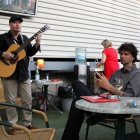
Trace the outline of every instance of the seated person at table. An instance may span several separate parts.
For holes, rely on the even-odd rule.
[[[133,43],[124,43],[118,48],[118,52],[120,55],[120,61],[122,65],[123,63],[123,68],[120,69],[115,71],[111,76],[109,80],[102,74],[101,76],[97,71],[96,73],[99,77],[100,78],[95,78],[99,86],[100,87],[98,91],[101,93],[108,91],[112,94],[114,95],[118,95],[122,97],[124,96],[127,97],[139,97],[140,95],[140,81],[139,83],[140,75],[140,71],[136,66],[134,63],[137,61],[137,55],[138,51],[136,47],[135,47]],[[71,106],[69,115],[65,129],[61,140],[79,140],[79,135],[80,129],[82,125],[84,118],[84,114],[92,115],[91,116],[93,124],[93,125],[98,123],[111,116],[109,115],[111,114],[105,114],[89,112],[82,110],[79,109],[75,107],[75,102],[80,99],[80,96],[90,96],[95,95],[88,87],[81,82],[79,81],[74,81],[72,84],[74,90],[77,96],[77,97],[73,99]],[[123,88],[120,91],[115,88],[116,80],[116,79],[120,77],[123,78],[124,82]]]

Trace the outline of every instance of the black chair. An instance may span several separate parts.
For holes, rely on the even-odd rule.
[[[103,121],[98,123],[98,124],[112,129],[116,130],[117,123],[117,119],[112,119],[108,118],[110,119],[106,119]],[[133,118],[136,116],[140,116],[138,115],[131,115],[130,117],[126,118],[125,117],[125,121],[130,122],[134,124],[135,131],[138,132],[138,131],[135,119]],[[92,120],[89,121],[86,121],[87,125],[86,133],[85,140],[87,140],[88,136],[89,126],[92,126],[92,122],[91,124]],[[107,124],[109,124],[110,123],[114,123],[114,127]],[[87,118],[87,120],[90,119],[90,118],[91,117]]]

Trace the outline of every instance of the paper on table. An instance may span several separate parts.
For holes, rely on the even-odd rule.
[[[117,102],[120,100],[117,98],[107,98],[96,96],[79,96],[82,98],[91,102],[95,103],[108,102]]]

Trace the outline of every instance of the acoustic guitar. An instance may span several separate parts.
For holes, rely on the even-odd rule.
[[[0,77],[5,78],[6,78],[12,75],[14,72],[16,68],[17,62],[22,59],[26,56],[26,53],[24,49],[25,47],[26,46],[36,37],[38,33],[40,33],[44,32],[50,28],[47,24],[44,26],[36,33],[30,38],[21,45],[15,44],[10,45],[10,46],[6,52],[12,52],[10,53],[14,54],[14,59],[6,60],[8,59],[1,58],[0,61]]]

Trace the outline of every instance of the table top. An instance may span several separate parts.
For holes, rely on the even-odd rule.
[[[112,102],[98,103],[94,103],[87,101],[83,99],[81,99],[77,101],[76,102],[75,106],[79,109],[92,112],[102,113],[117,114],[140,114],[140,97],[121,97],[120,99],[122,100],[118,102]],[[126,107],[126,104],[131,101],[131,99],[137,103],[137,106],[135,107]]]
[[[52,82],[51,80],[47,81],[45,79],[43,80],[37,80],[36,83],[40,85],[49,85],[62,84],[64,82],[60,80],[61,81]]]

